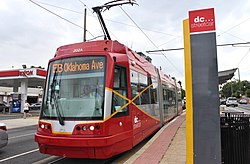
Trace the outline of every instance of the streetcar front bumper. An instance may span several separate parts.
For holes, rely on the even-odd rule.
[[[128,132],[121,133],[113,136],[99,137],[90,137],[86,138],[82,137],[64,136],[65,137],[58,136],[60,137],[54,136],[44,135],[36,133],[35,136],[35,140],[38,144],[40,152],[46,154],[65,157],[74,158],[95,158],[102,159],[109,158],[115,155],[123,152],[128,150],[132,148],[133,142],[132,136],[132,131],[128,131]]]

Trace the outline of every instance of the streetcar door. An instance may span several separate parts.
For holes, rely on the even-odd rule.
[[[128,104],[128,89],[127,81],[126,68],[119,66],[116,65],[114,71],[114,76],[113,91],[114,89],[112,100],[113,98],[112,107],[112,113],[117,112],[114,117],[127,116],[129,115]]]

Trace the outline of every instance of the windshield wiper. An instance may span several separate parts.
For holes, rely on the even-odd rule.
[[[58,118],[60,125],[63,125],[61,126],[65,125],[63,117],[61,115],[60,110],[58,105],[58,101],[56,93],[54,91],[53,101],[54,99],[54,104]]]
[[[55,71],[51,85],[50,101],[50,104],[53,110],[55,105],[56,112],[58,117],[58,122],[59,120],[60,125],[63,125],[61,126],[65,125],[63,118],[60,112],[59,106],[58,105],[58,101],[56,93],[56,83],[57,79],[56,81],[57,73],[57,69],[56,67]],[[52,104],[52,99],[54,102],[54,104]]]

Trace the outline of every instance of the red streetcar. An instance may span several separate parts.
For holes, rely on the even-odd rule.
[[[153,66],[150,58],[141,53],[137,53],[116,41],[112,41],[109,35],[100,13],[103,7],[109,8],[117,5],[126,4],[135,4],[132,0],[124,3],[118,1],[112,1],[102,6],[92,8],[97,14],[102,25],[106,40],[79,43],[63,46],[58,48],[54,57],[49,62],[43,100],[41,110],[38,129],[35,135],[35,140],[38,144],[41,153],[72,158],[96,158],[101,159],[108,158],[131,149],[144,139],[161,128],[165,123],[177,115],[182,111],[182,107],[180,99],[180,87],[177,82]]]
[[[179,100],[180,87],[174,80],[157,69],[148,61],[149,57],[137,54],[127,47],[115,41],[107,40],[100,41],[86,42],[63,46],[58,48],[54,58],[50,60],[48,68],[45,91],[41,111],[37,133],[35,135],[35,139],[38,144],[41,153],[72,158],[108,158],[133,148],[137,144],[160,128],[166,122],[177,115],[181,110],[181,103]]]

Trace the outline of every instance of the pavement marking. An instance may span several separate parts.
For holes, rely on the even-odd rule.
[[[46,164],[44,163],[48,164],[51,164],[61,160],[65,158],[65,157],[51,156],[50,157],[43,159],[39,161],[32,163],[35,164]]]
[[[12,139],[14,139],[27,136],[36,134],[34,133],[30,133],[28,134],[20,135],[18,136],[10,137],[9,140]]]
[[[48,163],[48,164],[52,164],[57,162],[65,158],[66,157],[62,157],[60,158],[59,158],[55,160]]]
[[[4,159],[0,160],[0,162],[2,162],[12,159],[22,156],[28,154],[38,151],[40,149],[36,149],[23,153],[9,157]]]

